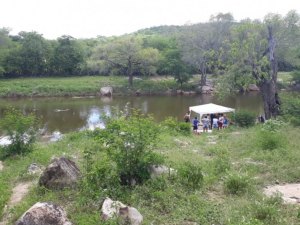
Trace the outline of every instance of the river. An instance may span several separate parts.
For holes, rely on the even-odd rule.
[[[263,105],[261,97],[259,93],[249,93],[242,95],[238,95],[234,97],[228,97],[222,100],[218,100],[215,96],[209,95],[185,96],[159,96],[121,97],[103,98],[97,97],[75,98],[36,98],[0,99],[0,116],[2,117],[5,109],[9,107],[13,107],[27,113],[30,112],[35,112],[38,117],[40,117],[42,125],[47,128],[48,132],[58,131],[62,133],[88,128],[93,128],[101,125],[100,115],[110,115],[115,110],[123,110],[128,102],[130,107],[138,108],[144,113],[152,115],[157,122],[161,121],[170,116],[178,118],[178,120],[182,120],[185,113],[189,106],[200,105],[200,104],[213,103],[237,109],[243,109],[255,112],[257,115],[263,112]]]

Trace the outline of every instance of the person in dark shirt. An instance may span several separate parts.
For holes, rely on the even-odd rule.
[[[197,133],[199,121],[196,116],[193,121],[193,130],[196,135],[198,132]]]

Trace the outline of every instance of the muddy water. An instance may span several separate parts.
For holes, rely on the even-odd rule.
[[[64,133],[85,128],[91,128],[95,126],[101,126],[100,115],[110,115],[115,110],[123,110],[125,105],[129,103],[130,107],[139,108],[143,113],[152,114],[155,120],[160,121],[164,120],[168,116],[176,117],[181,121],[189,106],[204,104],[211,102],[238,109],[245,109],[260,114],[263,110],[262,100],[258,92],[245,95],[240,95],[220,100],[211,95],[185,96],[153,96],[131,97],[124,97],[102,98],[98,97],[82,98],[33,98],[11,99],[0,99],[0,117],[5,109],[12,106],[25,112],[35,112],[41,119],[43,125],[48,132],[59,131]]]

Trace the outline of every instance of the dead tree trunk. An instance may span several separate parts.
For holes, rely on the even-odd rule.
[[[262,78],[259,84],[264,104],[265,118],[268,119],[275,117],[279,114],[279,108],[276,81],[277,83],[277,62],[275,54],[276,42],[273,36],[273,31],[271,26],[268,26],[268,49],[267,51],[269,55],[268,56],[269,60],[270,70],[268,71],[269,75],[268,77]]]

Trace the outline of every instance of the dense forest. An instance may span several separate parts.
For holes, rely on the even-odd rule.
[[[207,74],[217,75],[224,91],[242,90],[250,83],[256,83],[261,88],[265,106],[266,118],[276,116],[276,90],[277,71],[297,71],[300,67],[300,15],[295,11],[290,11],[284,16],[277,14],[267,14],[263,21],[247,19],[237,22],[230,13],[220,13],[210,18],[209,22],[182,26],[163,26],[144,29],[131,34],[109,37],[100,37],[89,39],[78,39],[65,35],[54,40],[46,40],[41,33],[33,32],[21,32],[17,35],[10,35],[9,29],[5,28],[0,29],[0,74],[3,78],[57,76],[112,75],[128,76],[130,85],[132,85],[133,76],[171,75],[181,84],[188,81],[192,74],[201,74],[200,84],[205,86]]]

